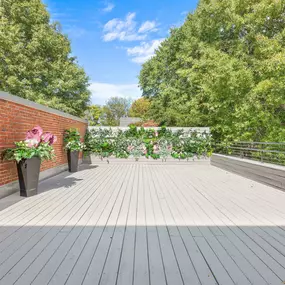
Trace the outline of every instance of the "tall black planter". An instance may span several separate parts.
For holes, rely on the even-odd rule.
[[[33,157],[33,158],[20,161],[17,165],[18,174],[19,180],[20,191],[20,195],[24,197],[28,197],[36,195],[38,192],[38,188],[40,169],[41,162],[40,158],[36,157]]]
[[[68,150],[67,155],[68,160],[69,172],[77,172],[78,170],[78,163],[79,155],[79,151],[72,151]]]

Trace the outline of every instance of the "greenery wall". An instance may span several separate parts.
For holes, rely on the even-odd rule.
[[[124,158],[133,157],[137,159],[143,157],[157,159],[167,159],[169,156],[177,159],[185,159],[205,157],[210,155],[212,151],[210,135],[204,133],[190,132],[185,132],[181,130],[174,132],[164,127],[160,128],[159,130],[139,128],[132,126],[126,131],[119,130],[117,131],[112,131],[112,129],[92,129],[88,131],[85,137],[85,153],[92,153],[102,158],[107,157],[114,156],[118,158]]]
[[[144,97],[151,99],[150,117],[169,126],[209,126],[215,139],[224,141],[239,140],[268,141],[285,141],[285,120],[285,1],[267,0],[201,0],[196,11],[188,16],[184,24],[179,28],[172,30],[169,38],[165,40],[157,51],[155,56],[143,65],[139,78]]]

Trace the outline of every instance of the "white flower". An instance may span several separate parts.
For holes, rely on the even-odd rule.
[[[24,141],[26,142],[28,147],[33,147],[38,145],[39,143],[40,142],[36,139],[28,139]]]

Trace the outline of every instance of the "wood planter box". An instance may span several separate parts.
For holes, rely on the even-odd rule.
[[[33,157],[33,158],[20,161],[17,165],[17,169],[18,173],[20,190],[20,195],[24,197],[28,197],[36,195],[38,192],[38,188],[40,169],[41,161],[39,157]]]

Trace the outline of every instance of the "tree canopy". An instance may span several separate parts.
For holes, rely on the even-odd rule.
[[[0,16],[1,20],[0,31],[0,89],[21,97],[67,112],[75,115],[82,116],[89,102],[90,94],[88,90],[88,78],[82,68],[78,66],[77,62],[75,57],[71,56],[71,50],[70,43],[67,37],[61,33],[59,23],[50,23],[50,16],[41,0],[2,0],[0,3]]]
[[[132,117],[139,117],[145,119],[150,108],[150,100],[147,99],[142,97],[138,99],[133,102],[129,111],[129,116]]]
[[[131,102],[129,99],[121,97],[112,97],[107,100],[106,104],[102,107],[102,111],[100,121],[101,125],[106,126],[119,126],[121,116],[122,117],[127,116],[130,108]]]
[[[155,56],[143,65],[139,78],[144,97],[151,100],[150,116],[156,120],[165,122],[170,126],[208,126],[212,128],[212,133],[216,139],[231,140],[238,139],[243,140],[268,141],[284,141],[285,135],[284,125],[285,121],[285,6],[284,1],[272,0],[201,0],[195,12],[189,15],[182,27],[171,30],[171,35],[164,41],[156,52]]]
[[[90,105],[85,112],[85,119],[87,119],[90,126],[96,126],[100,124],[100,119],[102,115],[103,109],[100,105]]]

